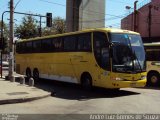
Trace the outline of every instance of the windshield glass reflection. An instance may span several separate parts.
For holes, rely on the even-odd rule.
[[[139,35],[129,34],[125,34],[113,33],[109,36],[111,37],[111,42],[113,43],[112,47],[113,53],[113,57],[112,61],[113,65],[113,71],[118,72],[140,72],[145,71],[145,53],[141,38]]]

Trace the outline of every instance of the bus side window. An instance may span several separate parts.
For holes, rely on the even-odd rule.
[[[76,45],[77,37],[75,36],[68,36],[64,37],[64,51],[68,51],[69,52],[77,50],[76,49]]]
[[[52,48],[51,44],[51,40],[49,39],[45,39],[43,40],[42,41],[42,52],[46,53],[47,52],[51,52],[51,46]]]
[[[28,41],[26,43],[26,51],[24,52],[28,53],[32,53],[32,42]]]
[[[51,49],[52,47],[52,52],[59,52],[63,50],[63,38],[59,38],[61,37],[57,38],[53,38],[51,44],[52,42]]]
[[[26,53],[27,49],[26,51],[26,42],[22,42],[20,46],[21,52],[22,53]]]
[[[86,34],[82,34],[78,35],[78,51],[91,51],[91,33],[84,33]]]
[[[17,43],[16,46],[16,51],[17,53],[21,53],[21,51],[20,47],[21,43]]]
[[[94,39],[93,37],[94,45],[94,50],[95,58],[97,62],[100,67],[106,70],[110,70],[110,62],[109,57],[110,59],[109,50],[109,46],[107,37],[105,33],[99,32],[95,32],[93,33],[94,35],[93,34]]]
[[[102,56],[101,63],[104,68],[107,68],[109,65],[109,61],[106,60],[109,60],[109,49],[104,47],[103,49],[102,47],[101,54]]]
[[[149,61],[160,61],[160,50],[153,49],[151,50],[146,51],[146,60]]]
[[[33,41],[33,52],[36,53],[40,53],[41,51],[41,40],[35,40],[37,41]]]

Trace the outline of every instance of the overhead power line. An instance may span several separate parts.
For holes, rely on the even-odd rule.
[[[124,0],[123,1],[122,3],[122,1],[118,0],[109,0],[109,1],[118,3],[127,4],[131,4],[127,2],[124,2]]]
[[[53,4],[61,6],[66,7],[66,5],[61,4],[49,1],[45,0],[38,0],[44,2],[51,4]]]
[[[22,0],[19,0],[16,4],[14,8],[15,10],[16,8],[21,1]]]
[[[91,10],[84,10],[84,13],[91,14],[101,14],[110,16],[114,17],[118,17],[120,16],[110,14],[106,14],[104,13]],[[51,4],[58,5],[63,7],[67,7],[66,6],[66,5],[53,2],[46,0],[38,0],[44,2]],[[80,10],[78,9],[83,10],[83,8],[79,8],[71,6],[67,6],[68,7],[74,8],[76,10]]]

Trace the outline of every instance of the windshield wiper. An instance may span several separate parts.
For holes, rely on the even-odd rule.
[[[129,44],[130,48],[132,51],[132,63],[133,71],[135,71],[135,70],[134,57],[137,61],[140,69],[140,72],[142,72],[142,69],[139,61],[135,52],[135,50],[133,50],[130,40],[128,39],[129,40]],[[135,62],[136,62],[136,61],[135,60]]]
[[[135,50],[133,52],[136,60],[137,60],[140,70],[140,72],[143,72],[140,62],[136,55]]]

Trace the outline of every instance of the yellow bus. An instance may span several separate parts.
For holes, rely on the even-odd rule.
[[[101,29],[92,29],[74,32],[49,36],[30,39],[24,40],[19,40],[16,44],[16,71],[21,74],[26,74],[27,78],[33,76],[34,79],[38,79],[41,78],[54,80],[73,83],[80,84],[85,88],[90,88],[94,86],[106,88],[117,89],[127,87],[141,87],[145,86],[146,82],[146,75],[145,52],[144,47],[140,36],[138,33],[125,30],[109,28],[103,28]]]
[[[144,44],[146,52],[147,68],[147,85],[152,86],[160,86],[160,42],[156,42],[154,43],[146,43]]]

